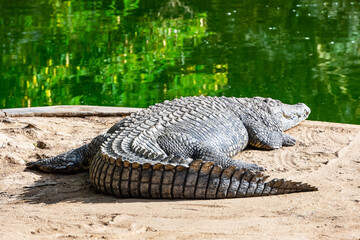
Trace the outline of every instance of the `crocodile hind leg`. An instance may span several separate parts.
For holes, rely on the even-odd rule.
[[[41,159],[37,161],[27,163],[27,169],[35,169],[47,172],[68,173],[72,173],[88,169],[91,161],[100,148],[101,145],[104,141],[110,134],[103,134],[94,138],[91,142],[80,147],[50,158],[45,159]]]
[[[120,121],[112,126],[107,133],[98,136],[94,138],[91,142],[80,147],[50,158],[45,159],[41,159],[37,161],[27,163],[27,169],[35,169],[46,172],[68,173],[72,173],[88,169],[91,161],[95,155],[99,150],[101,145],[105,140],[109,136],[116,131],[122,131],[125,125],[129,123],[129,119],[125,118]]]
[[[173,132],[168,132],[157,137],[157,142],[162,149],[169,155],[174,155],[175,157],[179,157],[180,162],[184,159],[189,159],[189,158],[194,160],[199,159],[206,161],[213,162],[217,165],[221,166],[224,168],[231,166],[234,166],[240,168],[246,168],[246,169],[263,171],[264,168],[253,163],[249,163],[238,160],[231,159],[223,153],[213,147],[207,146],[203,143],[198,141],[189,135],[181,133]]]

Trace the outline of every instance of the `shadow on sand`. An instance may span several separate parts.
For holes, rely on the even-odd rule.
[[[97,203],[114,203],[137,202],[162,201],[166,202],[171,201],[181,201],[181,199],[176,200],[174,199],[152,199],[130,198],[118,198],[114,196],[106,195],[98,191],[90,184],[88,172],[83,172],[75,174],[51,174],[39,172],[32,170],[24,170],[41,176],[42,177],[31,185],[23,186],[23,193],[19,195],[19,199],[31,204],[39,204],[43,203],[48,204],[55,204],[60,202]]]

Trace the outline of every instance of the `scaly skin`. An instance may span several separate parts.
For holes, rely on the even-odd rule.
[[[52,158],[31,162],[26,166],[30,169],[37,169],[47,172],[74,172],[89,168],[91,183],[102,192],[120,197],[173,198],[216,198],[257,196],[304,191],[313,191],[318,189],[307,184],[280,179],[264,182],[269,177],[263,174],[264,167],[230,158],[244,149],[249,144],[257,148],[272,149],[294,145],[296,139],[282,132],[304,121],[310,113],[310,109],[304,104],[288,105],[269,98],[186,97],[162,103],[132,114],[110,128],[108,132],[93,139],[91,143]]]

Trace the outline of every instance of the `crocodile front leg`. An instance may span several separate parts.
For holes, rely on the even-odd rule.
[[[296,141],[296,139],[295,138],[280,131],[277,131],[269,129],[265,126],[258,123],[251,123],[253,124],[247,126],[247,130],[249,135],[249,144],[254,147],[258,148],[269,149],[277,149],[282,147],[283,146],[291,146],[295,145]]]

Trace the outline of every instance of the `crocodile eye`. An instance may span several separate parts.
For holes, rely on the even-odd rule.
[[[274,107],[275,106],[275,102],[271,101],[269,101],[268,104],[270,107]]]
[[[269,98],[268,98],[264,100],[265,103],[271,107],[274,107],[276,105],[274,100]]]

